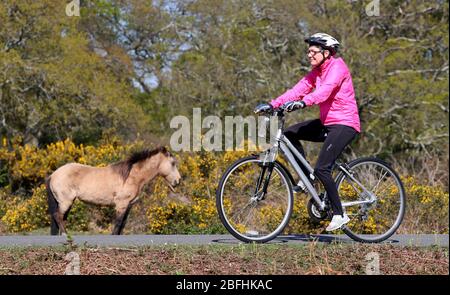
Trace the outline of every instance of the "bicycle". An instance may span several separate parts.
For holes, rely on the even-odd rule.
[[[331,218],[332,214],[326,192],[320,194],[314,187],[317,178],[310,164],[283,134],[285,119],[284,108],[263,112],[267,117],[274,116],[278,117],[278,128],[273,144],[264,152],[239,159],[230,165],[221,177],[216,194],[216,204],[220,220],[228,231],[235,237],[244,242],[265,243],[277,237],[287,227],[293,211],[294,192],[306,192],[311,196],[307,204],[307,210],[310,218],[315,223]],[[405,212],[406,200],[404,187],[398,175],[389,164],[375,157],[366,157],[353,160],[347,163],[336,163],[332,170],[339,169],[335,180],[344,210],[351,220],[341,228],[346,235],[358,242],[373,243],[381,242],[392,236],[401,224]],[[297,186],[291,173],[277,158],[280,151],[284,159],[291,165],[301,181]],[[302,164],[309,174],[305,174],[295,158]]]

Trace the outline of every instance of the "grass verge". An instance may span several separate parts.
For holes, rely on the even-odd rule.
[[[212,245],[200,246],[178,245],[152,246],[120,248],[80,246],[71,245],[54,247],[8,247],[0,248],[0,274],[40,274],[51,275],[64,274],[74,261],[74,251],[80,259],[79,270],[81,275],[124,274],[148,274],[152,275],[169,274],[199,274],[203,275],[216,274],[298,274],[331,275],[339,274],[364,275],[374,256],[378,256],[380,274],[394,275],[439,274],[449,274],[449,248],[431,247],[402,247],[390,245],[374,245],[354,244],[350,245],[334,244],[321,244],[313,242],[306,245]]]

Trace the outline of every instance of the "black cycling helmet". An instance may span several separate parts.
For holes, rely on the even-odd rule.
[[[314,45],[320,46],[322,48],[331,52],[331,55],[333,55],[338,51],[340,44],[335,38],[327,34],[323,33],[317,33],[303,40],[311,46]]]

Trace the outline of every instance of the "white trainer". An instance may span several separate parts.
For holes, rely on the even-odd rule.
[[[345,212],[343,217],[340,215],[333,215],[333,217],[330,223],[326,229],[326,231],[332,231],[336,230],[340,228],[344,225],[350,221],[350,220],[346,213]]]
[[[306,185],[302,182],[304,181],[299,180],[299,182],[293,187],[293,191],[297,193],[305,192],[306,188]]]
[[[304,184],[302,180],[298,180],[300,181],[297,183],[297,187],[298,186],[304,191],[306,189],[306,185]]]

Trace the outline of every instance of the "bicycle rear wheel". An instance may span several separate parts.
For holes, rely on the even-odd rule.
[[[263,167],[258,157],[254,156],[250,156],[239,160],[232,164],[226,171],[221,178],[218,189],[216,193],[216,204],[219,216],[222,223],[233,236],[242,241],[263,243],[271,240],[281,233],[288,223],[292,213],[293,199],[292,184],[284,168],[276,162],[274,163],[272,173],[268,167]],[[262,194],[265,180],[268,179],[267,193]]]
[[[349,206],[343,208],[351,220],[342,230],[350,237],[355,240],[361,242],[375,243],[383,241],[393,235],[400,225],[404,217],[406,202],[404,187],[398,175],[388,164],[381,160],[376,158],[361,158],[349,163],[348,166],[354,178],[359,181],[362,185],[376,197],[372,203]],[[349,177],[341,171],[336,180],[338,190],[343,206],[347,203],[357,201],[371,200],[371,196]]]

